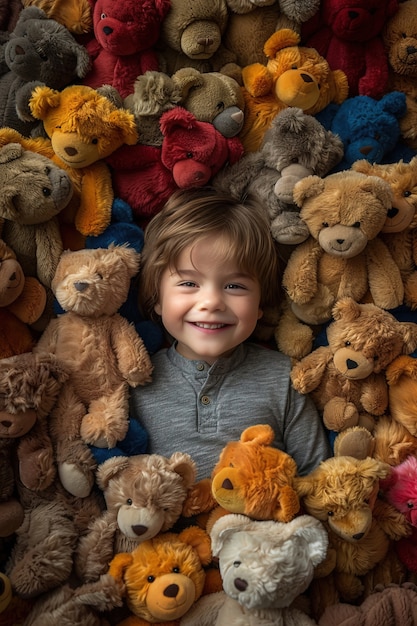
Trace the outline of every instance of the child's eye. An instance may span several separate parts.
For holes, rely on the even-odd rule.
[[[191,287],[196,287],[196,283],[195,283],[191,281],[185,281],[181,283],[180,282],[180,286],[184,287],[188,287],[193,288]]]
[[[241,289],[246,289],[246,287],[242,285],[238,284],[230,283],[231,284],[227,284],[225,288],[228,289],[234,289],[232,290]]]

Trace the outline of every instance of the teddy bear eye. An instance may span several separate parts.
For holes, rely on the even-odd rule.
[[[409,509],[413,509],[414,507],[414,503],[412,501],[408,501],[410,502],[407,502],[407,506]]]
[[[238,568],[241,564],[241,562],[239,561],[234,561],[233,564],[234,567]]]
[[[351,226],[354,228],[360,228],[360,222],[358,222],[360,221],[356,222]]]
[[[322,225],[323,228],[326,228],[330,225],[326,222],[323,222]]]
[[[98,140],[97,138],[93,138],[91,143],[95,145],[98,144]]]
[[[349,347],[351,344],[351,342],[349,341],[345,341],[345,346]]]
[[[150,583],[154,582],[155,578],[153,575],[151,575],[147,577],[147,581]]]
[[[187,158],[192,159],[193,157],[193,153],[191,152],[187,152],[186,155]]]
[[[407,197],[411,196],[411,191],[407,190],[408,191],[404,191],[403,196],[403,197]]]
[[[216,109],[220,111],[223,111],[224,109],[224,102],[220,102],[216,105]]]
[[[172,572],[176,573],[180,573],[180,568],[177,566],[172,568]]]
[[[52,192],[50,191],[52,190],[46,187],[45,186],[42,190],[42,192],[45,197],[49,197],[50,196]]]
[[[130,505],[128,506],[132,505],[132,499],[128,498],[126,501],[126,504]]]
[[[328,511],[328,517],[330,517],[334,516],[334,512],[332,511]]]
[[[101,19],[105,19],[107,16],[107,14],[103,13],[101,13],[100,18]]]

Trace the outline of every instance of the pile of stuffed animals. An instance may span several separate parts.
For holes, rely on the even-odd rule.
[[[417,0],[0,0],[0,626],[340,626],[414,626],[417,619],[417,404]],[[241,199],[252,193],[266,209],[282,268],[280,309],[266,311],[254,338],[292,360],[291,382],[296,390],[313,398],[331,440],[333,455],[307,476],[300,476],[293,458],[273,447],[274,431],[261,423],[243,431],[239,441],[226,442],[210,478],[198,481],[195,461],[179,449],[169,458],[147,452],[147,432],[128,416],[129,387],[152,384],[151,355],[164,344],[160,326],[142,317],[138,308],[141,253],[147,224],[175,190],[210,185]]]

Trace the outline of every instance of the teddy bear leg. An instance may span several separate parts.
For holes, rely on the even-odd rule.
[[[104,396],[90,403],[88,412],[83,419],[81,425],[81,436],[85,443],[97,446],[103,448],[113,448],[120,441],[124,439],[128,429],[128,401],[127,386],[123,383],[110,395]]]
[[[351,402],[347,402],[346,399],[339,397],[334,397],[326,403],[323,412],[323,421],[326,427],[330,430],[338,432],[350,427],[358,425],[359,415],[355,405]]]
[[[311,327],[300,322],[288,306],[284,305],[283,312],[278,324],[275,330],[274,337],[279,350],[291,358],[299,360],[311,352],[313,344],[313,331]]]
[[[335,439],[333,448],[334,456],[351,456],[357,459],[364,459],[367,457],[373,457],[375,446],[375,439],[371,433],[367,428],[360,426],[353,426],[355,427],[348,428],[339,433]]]
[[[406,580],[406,568],[397,555],[393,544],[392,544],[385,558],[373,568],[368,573],[362,577],[363,587],[363,593],[362,598],[365,599],[374,592],[376,587],[381,585],[384,587],[394,584],[403,584]]]

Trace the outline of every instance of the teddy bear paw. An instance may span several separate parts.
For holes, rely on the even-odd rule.
[[[330,430],[338,432],[357,425],[359,416],[356,406],[352,403],[347,401],[343,398],[334,397],[325,405],[323,413],[323,421],[326,427]]]
[[[128,419],[117,420],[115,415],[113,421],[103,413],[94,411],[89,413],[83,418],[80,430],[81,437],[85,443],[101,448],[111,448],[115,447],[117,443],[125,438],[128,428]]]
[[[271,224],[271,230],[273,238],[279,243],[287,245],[295,245],[304,242],[310,234],[307,226],[303,220],[302,221],[297,213],[285,212],[273,220]]]
[[[74,464],[63,462],[58,467],[58,472],[60,480],[64,488],[71,494],[76,497],[85,498],[90,494],[94,481],[94,477],[92,473],[88,475],[82,472],[82,470]]]

